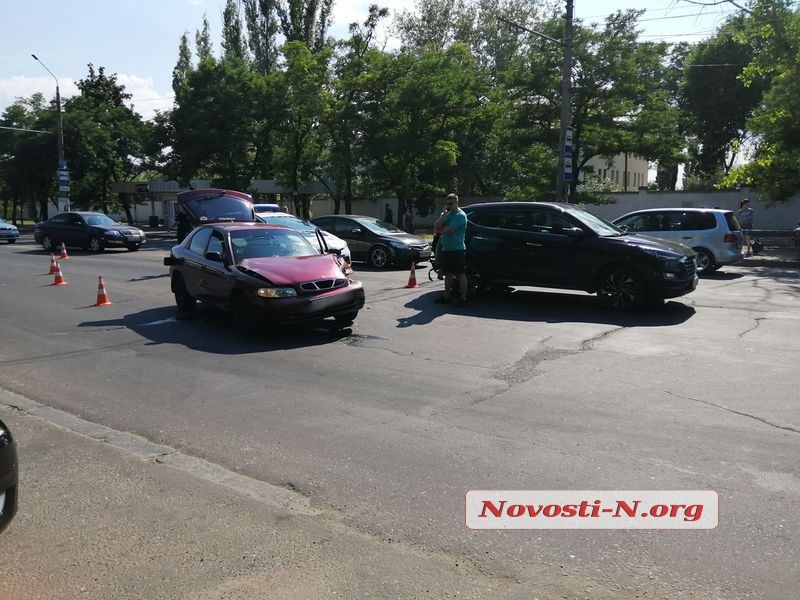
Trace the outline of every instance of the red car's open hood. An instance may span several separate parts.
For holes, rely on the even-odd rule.
[[[324,279],[344,278],[343,273],[336,258],[332,255],[308,255],[310,256],[257,258],[241,260],[239,267],[255,272],[264,277],[277,286],[291,285]]]

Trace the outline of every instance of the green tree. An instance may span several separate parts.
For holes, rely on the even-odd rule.
[[[742,74],[743,81],[751,86],[763,77],[769,80],[769,86],[764,92],[761,103],[748,121],[748,126],[755,136],[755,147],[752,158],[747,164],[732,170],[718,186],[725,187],[740,185],[754,186],[766,197],[774,201],[786,201],[800,189],[800,65],[797,60],[800,50],[800,12],[789,0],[753,1],[746,23],[745,34],[747,41],[755,50],[752,61]]]
[[[197,177],[215,180],[218,185],[243,190],[247,190],[252,179],[271,170],[270,125],[278,118],[281,92],[273,77],[260,75],[252,71],[248,65],[239,59],[227,59],[221,61],[205,60],[187,74],[186,83],[176,92],[175,105],[169,116],[169,124],[161,123],[161,136],[168,136],[172,146],[167,167],[168,171],[185,184]]]
[[[148,133],[142,119],[132,108],[126,105],[131,96],[117,80],[117,75],[106,75],[103,66],[96,70],[90,63],[88,76],[77,83],[80,94],[66,101],[64,116],[65,150],[72,178],[71,201],[76,206],[88,209],[99,208],[105,212],[122,207],[126,214],[128,221],[133,222],[129,197],[116,198],[111,191],[111,184],[117,181],[128,181],[138,176],[143,170],[143,146]]]
[[[713,37],[697,45],[687,57],[685,79],[681,92],[680,105],[688,118],[690,146],[690,159],[686,170],[687,174],[705,182],[710,188],[729,172],[748,136],[747,122],[760,102],[768,80],[763,75],[744,82],[741,75],[754,58],[755,48],[748,42],[745,34],[745,15],[737,15],[721,27]]]
[[[310,199],[307,194],[301,195],[299,189],[310,181],[312,174],[320,172],[321,159],[325,143],[321,126],[330,110],[331,96],[328,90],[329,84],[328,62],[330,58],[330,51],[313,52],[302,42],[295,41],[286,43],[281,49],[287,63],[284,78],[285,91],[284,106],[284,121],[276,136],[275,160],[277,180],[292,190],[292,199],[296,208],[300,208],[305,219],[310,217]]]
[[[362,127],[362,112],[367,74],[373,56],[381,52],[371,47],[377,27],[380,21],[388,16],[388,9],[370,5],[368,17],[360,27],[356,22],[349,26],[351,37],[338,45],[339,53],[335,61],[331,105],[323,126],[330,141],[325,169],[330,174],[333,184],[328,190],[334,200],[334,213],[339,214],[342,202],[346,213],[352,213],[352,205],[358,183],[363,190],[368,187],[369,178],[359,177],[359,171],[364,171],[363,153],[360,142]]]
[[[46,218],[48,211],[48,201],[56,197],[55,170],[57,162],[57,114],[54,100],[50,106],[45,106],[42,94],[38,93],[27,99],[18,99],[4,111],[0,121],[0,169],[0,195],[3,199],[3,216],[8,217],[8,201],[11,205],[10,213],[13,220],[23,213],[26,205],[35,216],[41,219]]]
[[[244,8],[246,28],[248,33],[248,44],[253,57],[253,66],[259,72],[265,74],[273,72],[277,68],[278,54],[276,39],[279,29],[277,14],[278,0],[244,0]]]
[[[326,36],[331,23],[331,11],[333,0],[286,0],[286,4],[280,3],[276,4],[275,8],[281,27],[281,32],[285,38],[286,42],[298,41],[304,44],[313,51],[317,52],[322,50],[326,45]]]
[[[227,0],[225,8],[223,12],[223,27],[222,38],[223,58],[244,60],[248,59],[247,48],[242,27],[242,19],[239,10],[239,6],[237,0]]]
[[[464,44],[455,44],[443,51],[434,50],[418,55],[408,53],[386,54],[376,58],[365,82],[364,109],[364,148],[372,176],[384,189],[395,194],[399,201],[399,211],[404,212],[407,205],[412,204],[423,214],[432,209],[435,198],[456,187],[456,167],[460,151],[456,132],[466,127],[480,103],[480,87],[474,60]]]

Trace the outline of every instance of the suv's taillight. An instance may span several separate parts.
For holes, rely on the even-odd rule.
[[[723,240],[726,243],[733,243],[738,242],[738,237],[736,234],[732,233],[726,233]]]

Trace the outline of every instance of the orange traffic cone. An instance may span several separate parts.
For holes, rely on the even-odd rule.
[[[58,271],[58,264],[56,259],[53,253],[51,253],[51,257],[49,274],[56,274]]]
[[[405,288],[415,288],[419,287],[416,280],[415,269],[415,264],[413,261],[411,264],[411,269],[407,285],[406,284]]]
[[[66,247],[64,242],[62,242],[61,248],[60,259],[64,260],[69,259],[69,257],[67,253]]]
[[[106,291],[102,275],[100,275],[99,278],[96,304],[95,302],[94,306],[102,306],[111,305],[112,303],[110,300]]]
[[[56,270],[54,281],[52,285],[65,285],[69,283],[64,279],[61,269],[60,263],[56,263],[57,271]]]

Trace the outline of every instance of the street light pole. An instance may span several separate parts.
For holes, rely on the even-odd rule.
[[[556,201],[569,201],[569,190],[573,175],[573,168],[572,145],[570,121],[572,53],[573,39],[573,0],[566,0],[565,30],[563,41],[562,86],[562,96],[560,122],[558,172],[556,195]]]
[[[569,184],[572,180],[573,175],[572,164],[572,130],[570,126],[571,80],[573,38],[573,0],[566,0],[565,29],[563,40],[559,40],[546,35],[538,31],[532,30],[502,17],[498,17],[499,20],[521,30],[522,30],[563,46],[563,56],[561,72],[562,76],[559,138],[555,200],[560,202],[568,200]]]
[[[31,54],[32,58],[42,65],[45,70],[53,77],[56,83],[57,127],[58,163],[57,174],[58,188],[59,210],[70,211],[69,190],[69,174],[67,168],[64,152],[63,124],[61,106],[61,101],[59,83],[57,78],[49,69],[35,54]]]

